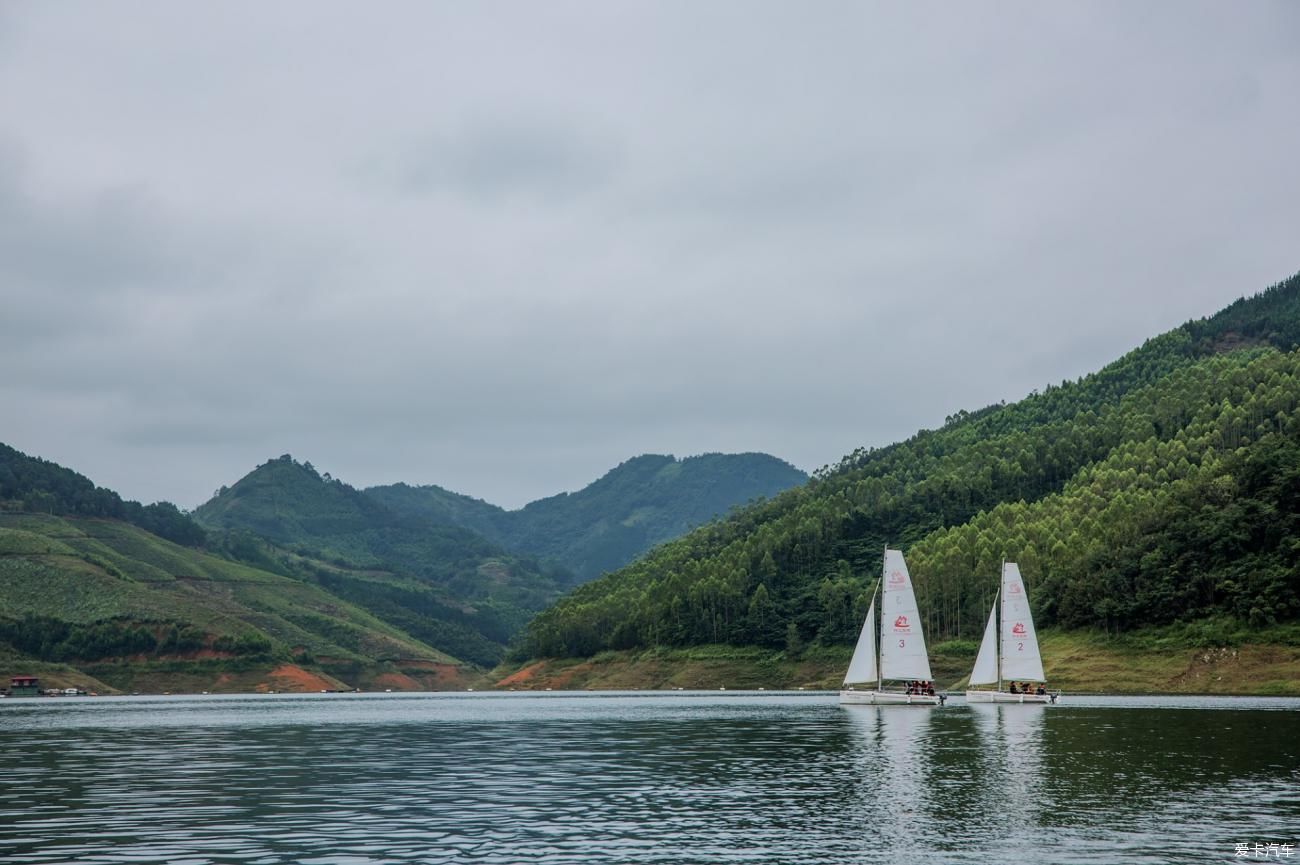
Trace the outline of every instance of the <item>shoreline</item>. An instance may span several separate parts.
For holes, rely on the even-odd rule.
[[[568,698],[637,697],[742,698],[789,697],[829,699],[838,696],[838,690],[808,689],[593,689],[535,690],[470,689],[457,691],[441,690],[302,692],[204,692],[91,694],[72,696],[0,696],[0,707],[16,705],[51,705],[71,702],[157,701],[165,698],[185,701],[210,697],[218,700],[262,697],[275,699],[306,698],[330,699],[342,697],[387,698],[421,698],[433,696],[452,698]],[[1278,701],[1290,704],[1283,708],[1300,708],[1300,694],[1216,693],[1181,692],[1066,692],[1060,692],[1061,702],[1052,706],[1096,705],[1095,701],[1171,701]],[[1014,703],[1000,704],[968,703],[963,690],[946,693],[949,706],[1020,705]],[[1082,699],[1089,702],[1073,704],[1074,699]],[[1048,708],[1046,704],[1026,704]]]
[[[288,663],[278,658],[234,668],[220,661],[202,660],[131,663],[58,664],[7,658],[0,662],[0,676],[39,676],[41,689],[70,689],[107,695],[183,695],[259,693],[436,693],[556,691],[839,691],[851,647],[813,647],[794,653],[754,647],[704,646],[602,652],[590,658],[537,659],[500,665],[493,670],[445,665],[426,671],[407,670],[399,677],[386,665],[351,667]],[[1048,690],[1071,694],[1119,695],[1300,696],[1300,646],[1289,641],[1201,647],[1168,644],[1159,634],[1112,640],[1093,632],[1048,632],[1040,636]],[[931,649],[930,660],[936,689],[952,695],[964,693],[974,654],[956,643],[942,643]]]
[[[1173,646],[1148,647],[1106,640],[1093,633],[1047,632],[1041,641],[1048,690],[1066,693],[1180,695],[1300,696],[1300,646],[1273,643],[1207,647]],[[537,659],[495,668],[493,686],[521,689],[669,689],[680,687],[706,690],[758,688],[838,691],[850,652],[849,648],[811,650],[795,655],[769,650],[721,646],[604,652],[590,658]],[[968,652],[931,651],[930,661],[937,690],[963,694],[974,659]]]

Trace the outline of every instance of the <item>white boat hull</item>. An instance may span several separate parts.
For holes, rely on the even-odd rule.
[[[905,693],[885,691],[863,690],[841,690],[839,702],[846,705],[910,705],[931,706],[940,705],[943,697],[915,694],[909,695]]]
[[[966,690],[966,698],[968,703],[1011,703],[1048,704],[1056,702],[1056,695],[1050,694],[1014,694],[1007,692],[984,690]]]

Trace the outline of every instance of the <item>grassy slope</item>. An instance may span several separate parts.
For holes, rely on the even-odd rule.
[[[1300,635],[1290,629],[1255,635],[1256,642],[1191,649],[1182,636],[1159,630],[1118,639],[1090,631],[1048,631],[1041,636],[1045,670],[1051,689],[1067,692],[1300,695]],[[848,646],[810,650],[795,658],[768,649],[718,646],[601,653],[591,658],[542,660],[493,670],[494,685],[499,688],[536,689],[718,689],[838,689],[851,652]],[[943,643],[931,653],[932,672],[942,689],[963,691],[973,660],[968,647],[957,645],[947,652]]]
[[[383,656],[419,656],[451,661],[450,657],[418,643],[392,627],[306,583],[231,562],[177,546],[127,524],[112,521],[68,519],[44,516],[0,514],[0,600],[6,610],[20,610],[73,622],[91,622],[117,617],[144,620],[173,619],[190,622],[212,635],[239,635],[252,626],[280,644],[330,656],[362,659]],[[37,553],[31,549],[43,539],[52,546],[49,552]]]
[[[273,649],[254,657],[230,657],[227,653],[199,651],[170,656],[75,659],[63,664],[43,663],[7,647],[0,654],[0,663],[10,675],[30,670],[78,685],[77,675],[88,674],[116,687],[133,688],[138,677],[152,690],[164,690],[172,680],[176,689],[211,689],[223,675],[243,683],[260,680],[295,654],[313,657],[321,673],[356,682],[415,663],[435,669],[457,665],[457,660],[413,639],[400,630],[310,584],[220,559],[167,542],[131,525],[115,521],[0,513],[0,610],[4,614],[46,616],[68,623],[87,624],[116,620],[155,625],[165,622],[191,626],[204,634],[209,644],[218,637],[265,636]]]

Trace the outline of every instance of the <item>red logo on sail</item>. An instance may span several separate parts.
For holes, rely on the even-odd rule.
[[[905,630],[910,628],[908,618],[904,615],[899,615],[896,619],[894,623],[895,630]]]
[[[900,571],[894,571],[890,573],[889,583],[892,585],[900,585],[904,583],[905,579],[903,575]]]
[[[1008,585],[1007,592],[1009,594],[1018,594],[1022,593],[1022,588],[1020,582],[1012,582]]]
[[[1011,630],[1012,634],[1018,637],[1026,635],[1026,629],[1023,623],[1018,622],[1014,624]]]

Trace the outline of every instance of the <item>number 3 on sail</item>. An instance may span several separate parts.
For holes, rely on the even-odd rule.
[[[880,628],[877,634],[875,595],[873,598],[840,692],[840,704],[919,705],[940,705],[946,697],[936,694],[933,687],[917,602],[901,551],[885,549],[882,578],[878,586],[882,594]],[[886,690],[884,681],[899,681],[908,683]]]

